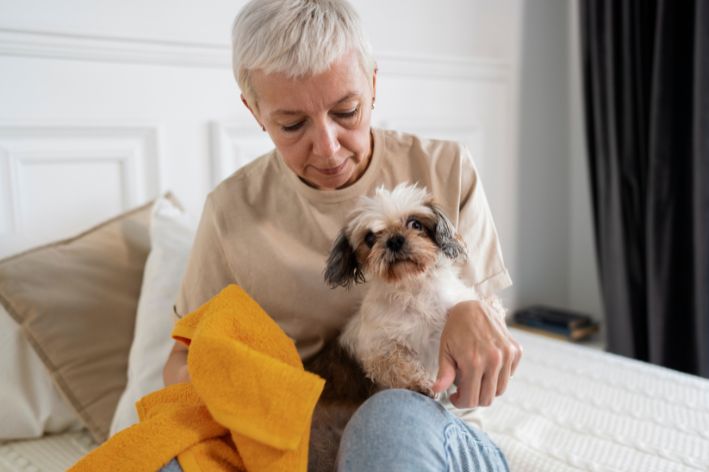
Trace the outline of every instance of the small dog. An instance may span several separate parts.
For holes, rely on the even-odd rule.
[[[380,187],[372,198],[365,197],[348,218],[349,223],[342,229],[330,253],[325,270],[325,280],[333,288],[368,281],[369,286],[359,310],[350,320],[340,336],[327,344],[319,354],[304,365],[306,369],[326,379],[325,388],[313,413],[309,453],[309,472],[333,472],[342,432],[353,413],[371,395],[384,388],[405,388],[433,396],[432,387],[437,374],[440,339],[449,308],[461,301],[477,298],[473,289],[465,286],[457,275],[457,264],[467,259],[465,245],[449,220],[433,202],[426,190],[402,183],[390,192]]]
[[[424,188],[401,183],[391,191],[379,187],[373,197],[364,197],[352,213],[337,239],[327,261],[325,280],[333,288],[367,281],[369,286],[359,310],[349,321],[339,338],[340,345],[359,363],[365,374],[378,388],[405,388],[432,396],[438,368],[440,339],[449,308],[462,301],[478,299],[474,289],[465,285],[458,276],[458,264],[467,258],[465,243],[452,224]]]

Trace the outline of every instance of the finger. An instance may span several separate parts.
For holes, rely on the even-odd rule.
[[[516,340],[512,340],[513,344],[515,348],[515,351],[510,373],[510,376],[514,375],[515,372],[518,366],[523,354],[523,348]]]
[[[469,366],[466,366],[465,370],[461,370],[459,374],[455,401],[452,397],[451,402],[458,408],[469,408],[478,406],[479,402],[482,373],[482,369]]]
[[[509,379],[511,375],[514,353],[510,353],[506,358],[503,365],[498,378],[496,392],[497,396],[501,395],[505,392],[508,385]]]
[[[494,390],[496,387],[496,383],[494,384],[491,378],[494,374],[485,374],[482,376],[481,383],[479,401],[479,406],[490,406],[494,397]]]
[[[456,370],[454,364],[446,355],[442,355],[439,364],[437,379],[432,388],[435,393],[439,393],[448,389],[452,385],[455,380],[456,374]]]
[[[497,385],[500,375],[500,368],[503,366],[498,362],[494,362],[488,366],[488,369],[483,376],[480,382],[480,406],[490,406],[495,398],[495,393],[497,390]]]

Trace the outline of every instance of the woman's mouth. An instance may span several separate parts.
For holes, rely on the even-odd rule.
[[[343,171],[347,163],[347,159],[345,159],[341,164],[335,167],[327,168],[315,168],[321,173],[329,176],[336,175]]]

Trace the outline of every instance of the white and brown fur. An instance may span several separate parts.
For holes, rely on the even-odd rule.
[[[349,223],[341,231],[328,260],[324,279],[333,287],[367,281],[368,287],[359,310],[349,321],[339,339],[341,344],[361,365],[365,373],[376,385],[387,388],[406,388],[430,395],[437,375],[440,340],[448,310],[459,302],[477,298],[474,290],[463,283],[458,274],[458,264],[467,258],[465,245],[453,225],[423,188],[401,183],[391,191],[379,187],[374,196],[364,198],[348,219]]]
[[[458,276],[457,265],[467,258],[465,244],[449,220],[424,189],[409,184],[401,184],[390,191],[380,187],[372,197],[364,197],[347,219],[348,223],[341,231],[329,255],[325,272],[325,281],[333,288],[367,282],[368,288],[358,311],[348,322],[339,338],[330,343],[306,368],[324,377],[327,383],[314,413],[311,435],[309,471],[334,470],[334,461],[342,430],[358,406],[375,392],[384,388],[405,388],[433,396],[432,387],[437,374],[440,339],[448,310],[459,301],[477,299],[474,290],[464,285]]]

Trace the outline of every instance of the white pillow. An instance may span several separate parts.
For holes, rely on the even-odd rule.
[[[170,336],[175,320],[173,309],[192,244],[196,225],[194,221],[167,199],[161,198],[156,201],[152,211],[150,227],[151,239],[151,251],[146,262],[136,317],[134,337],[129,356],[126,388],[117,406],[110,429],[110,436],[138,421],[135,404],[141,397],[163,387],[162,370],[168,355],[174,343]]]
[[[49,373],[33,348],[23,334],[20,326],[0,304],[0,440],[36,438],[46,433],[56,433],[71,429],[80,429],[83,425],[74,410],[66,403],[53,383]]]

